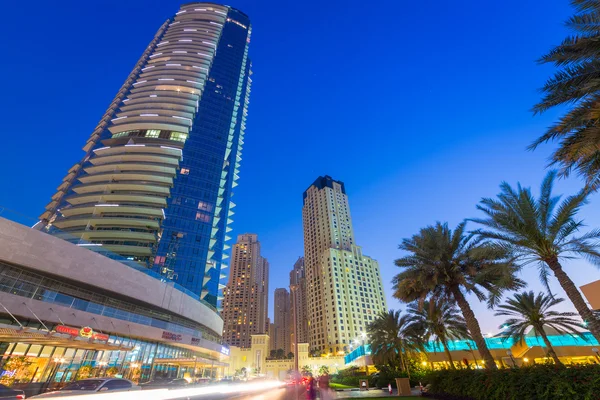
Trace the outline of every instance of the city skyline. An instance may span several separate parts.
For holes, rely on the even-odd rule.
[[[365,109],[369,116],[339,121],[342,127],[336,127],[317,109],[331,104],[322,100],[302,111],[300,107],[310,93],[329,81],[336,90],[335,100],[343,102],[336,111],[357,116],[362,109],[344,101],[344,97],[353,98],[344,86],[352,75],[339,74],[309,59],[307,71],[301,71],[287,63],[267,57],[267,51],[283,42],[263,40],[286,22],[282,10],[278,11],[282,21],[265,25],[253,33],[253,54],[257,43],[261,50],[253,58],[262,94],[252,100],[244,169],[234,202],[239,203],[233,232],[257,231],[274,268],[285,272],[272,275],[271,287],[286,287],[288,269],[302,252],[301,220],[298,211],[298,195],[315,176],[329,174],[348,184],[358,240],[380,264],[389,307],[403,308],[391,295],[391,279],[398,269],[393,266],[393,259],[400,257],[397,244],[423,226],[442,220],[454,225],[463,218],[477,215],[475,205],[480,197],[495,195],[502,180],[536,188],[543,174],[550,145],[532,154],[523,150],[552,119],[554,115],[532,118],[528,110],[538,97],[535,90],[546,77],[545,69],[532,61],[562,38],[561,24],[568,9],[566,2],[556,2],[555,8],[543,6],[546,2],[519,5],[520,16],[512,18],[495,6],[489,6],[512,32],[496,23],[482,36],[495,46],[476,48],[484,54],[475,65],[464,71],[452,67],[452,60],[442,62],[449,72],[445,79],[435,80],[421,89],[391,78],[395,70],[385,68],[358,78],[366,88],[373,76],[383,74],[390,79],[391,91],[404,91],[409,99],[429,113],[439,104],[444,104],[437,121],[427,121],[419,111],[413,119],[410,115],[417,107],[400,100],[391,107],[382,107],[392,98],[363,88],[361,94],[376,104]],[[154,23],[132,21],[130,26],[148,25],[126,40],[120,39],[117,56],[125,60],[120,66],[97,59],[97,52],[106,53],[110,47],[84,29],[79,35],[91,41],[90,49],[81,48],[83,60],[94,59],[86,78],[69,68],[69,62],[79,61],[67,57],[64,66],[45,49],[40,50],[47,63],[61,65],[39,73],[48,78],[50,90],[57,90],[58,82],[72,82],[77,91],[65,84],[65,98],[77,98],[80,104],[70,105],[71,126],[51,141],[38,134],[66,119],[65,108],[57,100],[39,99],[42,104],[29,128],[24,128],[7,119],[8,128],[40,140],[28,150],[32,172],[18,170],[1,178],[4,185],[17,187],[21,181],[38,182],[35,188],[24,188],[24,200],[1,196],[0,205],[34,218],[38,215],[65,172],[75,162],[82,143],[77,139],[88,135],[123,79],[127,74],[147,44],[149,31],[162,23],[163,16],[172,14],[180,4],[171,3],[144,12]],[[374,31],[355,50],[361,55],[374,54],[370,41],[380,51],[394,42],[385,40],[378,44],[375,39],[391,35],[392,17],[375,25],[369,22]],[[364,152],[360,145],[344,142],[338,154],[321,160],[316,142],[323,139],[322,147],[336,145],[347,137],[360,138],[361,131],[368,131],[374,151]],[[299,166],[289,165],[287,179],[272,183],[272,164],[293,163],[291,155],[297,149],[307,157]],[[16,105],[23,95],[36,89],[24,78],[31,68],[25,65],[22,72],[8,68],[6,75],[17,77],[19,90],[15,90]],[[469,86],[455,98],[456,86],[444,86],[448,75],[455,81],[466,81],[471,74],[488,85],[483,94],[474,86]],[[122,16],[111,16],[100,9],[97,20],[85,20],[103,36]],[[582,266],[581,273],[573,273],[577,285],[600,277],[598,270],[579,260],[570,264]],[[600,218],[592,211],[598,201],[596,194],[582,214],[589,226],[599,226]],[[285,84],[277,91],[274,86],[295,71],[307,83],[305,88]],[[574,178],[559,183],[557,192],[573,192],[582,183]],[[49,146],[61,146],[61,151],[50,166],[43,160]],[[284,110],[277,102],[291,88],[298,90],[298,99],[290,99]],[[518,56],[509,63],[495,59],[499,51],[510,52],[514,45]],[[233,5],[254,17],[256,7],[241,1]],[[17,148],[23,142],[19,135],[8,135],[7,148]],[[327,44],[342,41],[341,35],[332,35],[318,53],[326,59]],[[457,40],[471,35],[476,27],[449,33]],[[475,309],[477,316],[496,321],[482,304]],[[534,271],[525,273],[532,289],[540,289]],[[311,129],[320,132],[305,143],[298,137]],[[335,15],[332,8],[327,8],[317,21],[322,22]],[[517,83],[503,89],[510,74],[522,77]],[[309,120],[291,128],[289,121],[299,121],[306,113],[313,114]],[[391,139],[398,135],[409,151],[398,152],[399,142]],[[281,144],[281,128],[289,129],[288,142]],[[121,10],[140,19],[136,6]],[[399,71],[411,75],[418,72],[405,64]],[[498,325],[484,318],[482,322],[486,331]],[[76,96],[80,87],[91,93],[90,98]],[[302,50],[319,42],[308,36]],[[358,18],[354,12],[343,10],[350,22]],[[339,29],[346,26],[341,18],[332,20]],[[18,160],[8,153],[6,161],[17,165]],[[295,39],[286,29],[281,40]],[[256,193],[268,193],[269,201],[264,201]],[[299,21],[304,24],[308,13],[300,13]],[[475,71],[485,66],[491,68],[485,74]],[[25,110],[16,110],[18,119],[23,119]],[[383,60],[375,51],[374,65]],[[278,139],[278,149],[267,143]],[[430,76],[432,70],[425,69],[422,76]],[[262,20],[274,17],[271,10]],[[398,65],[407,60],[394,58]],[[68,17],[72,11],[60,9]],[[392,126],[376,121],[391,121]],[[400,25],[401,34],[409,33]],[[383,225],[386,234],[378,233]]]

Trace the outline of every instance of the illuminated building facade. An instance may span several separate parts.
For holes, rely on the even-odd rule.
[[[232,252],[231,270],[228,283],[224,291],[223,312],[224,327],[223,332],[223,341],[229,345],[244,348],[250,348],[252,340],[252,335],[269,333],[268,306],[268,292],[269,264],[267,260],[261,256],[260,243],[256,234],[243,234],[238,236]]]
[[[318,178],[303,194],[303,219],[304,235],[308,340],[312,349],[317,349],[325,353],[336,354],[347,351],[365,337],[367,325],[380,313],[387,310],[379,268],[377,261],[363,254],[361,248],[355,244],[354,235],[348,200],[343,182],[325,176]]]
[[[248,16],[233,8],[212,3],[190,3],[182,6],[178,12],[161,26],[112,102],[84,147],[85,156],[71,168],[40,218],[40,228],[81,245],[101,246],[141,266],[149,268],[184,287],[212,306],[216,306],[219,299],[220,280],[226,277],[220,271],[227,266],[227,243],[235,204],[230,200],[239,173],[251,84],[251,63],[248,57],[251,28]]]

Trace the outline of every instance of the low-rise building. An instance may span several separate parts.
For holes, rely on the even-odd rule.
[[[241,348],[232,346],[230,350],[229,365],[225,371],[225,374],[230,376],[246,374],[248,376],[262,375],[271,378],[284,380],[295,367],[295,358],[275,359],[269,358],[270,338],[268,335],[252,335],[252,343],[250,348]],[[344,359],[342,356],[322,357],[311,357],[309,354],[309,347],[308,343],[300,343],[298,346],[298,364],[300,370],[308,370],[315,375],[318,375],[322,367],[326,366],[330,373],[335,373],[340,369],[344,369]]]
[[[84,365],[87,376],[117,375],[143,382],[155,376],[175,377],[192,376],[200,370],[207,376],[220,377],[227,364],[229,349],[221,344],[222,319],[216,309],[191,292],[145,268],[107,252],[100,254],[102,247],[81,241],[75,244],[0,217],[0,334],[0,357],[5,373],[2,378],[10,383],[23,382],[40,386],[65,383],[83,376],[77,374]],[[186,365],[182,360],[193,360],[193,368],[191,362]]]

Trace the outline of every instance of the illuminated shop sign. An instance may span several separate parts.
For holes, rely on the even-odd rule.
[[[57,325],[55,329],[57,333],[67,334],[71,336],[78,337],[90,338],[96,340],[105,341],[109,341],[109,335],[94,332],[91,327],[86,327],[78,328],[61,325]]]

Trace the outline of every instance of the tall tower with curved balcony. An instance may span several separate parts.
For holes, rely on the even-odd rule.
[[[188,3],[162,25],[128,77],[84,147],[85,156],[70,169],[40,219],[42,228],[83,245],[98,246],[157,272],[216,306],[224,275],[221,270],[227,267],[227,250],[234,205],[231,198],[239,173],[251,83],[251,63],[248,57],[251,29],[248,16],[233,8],[212,3]]]

